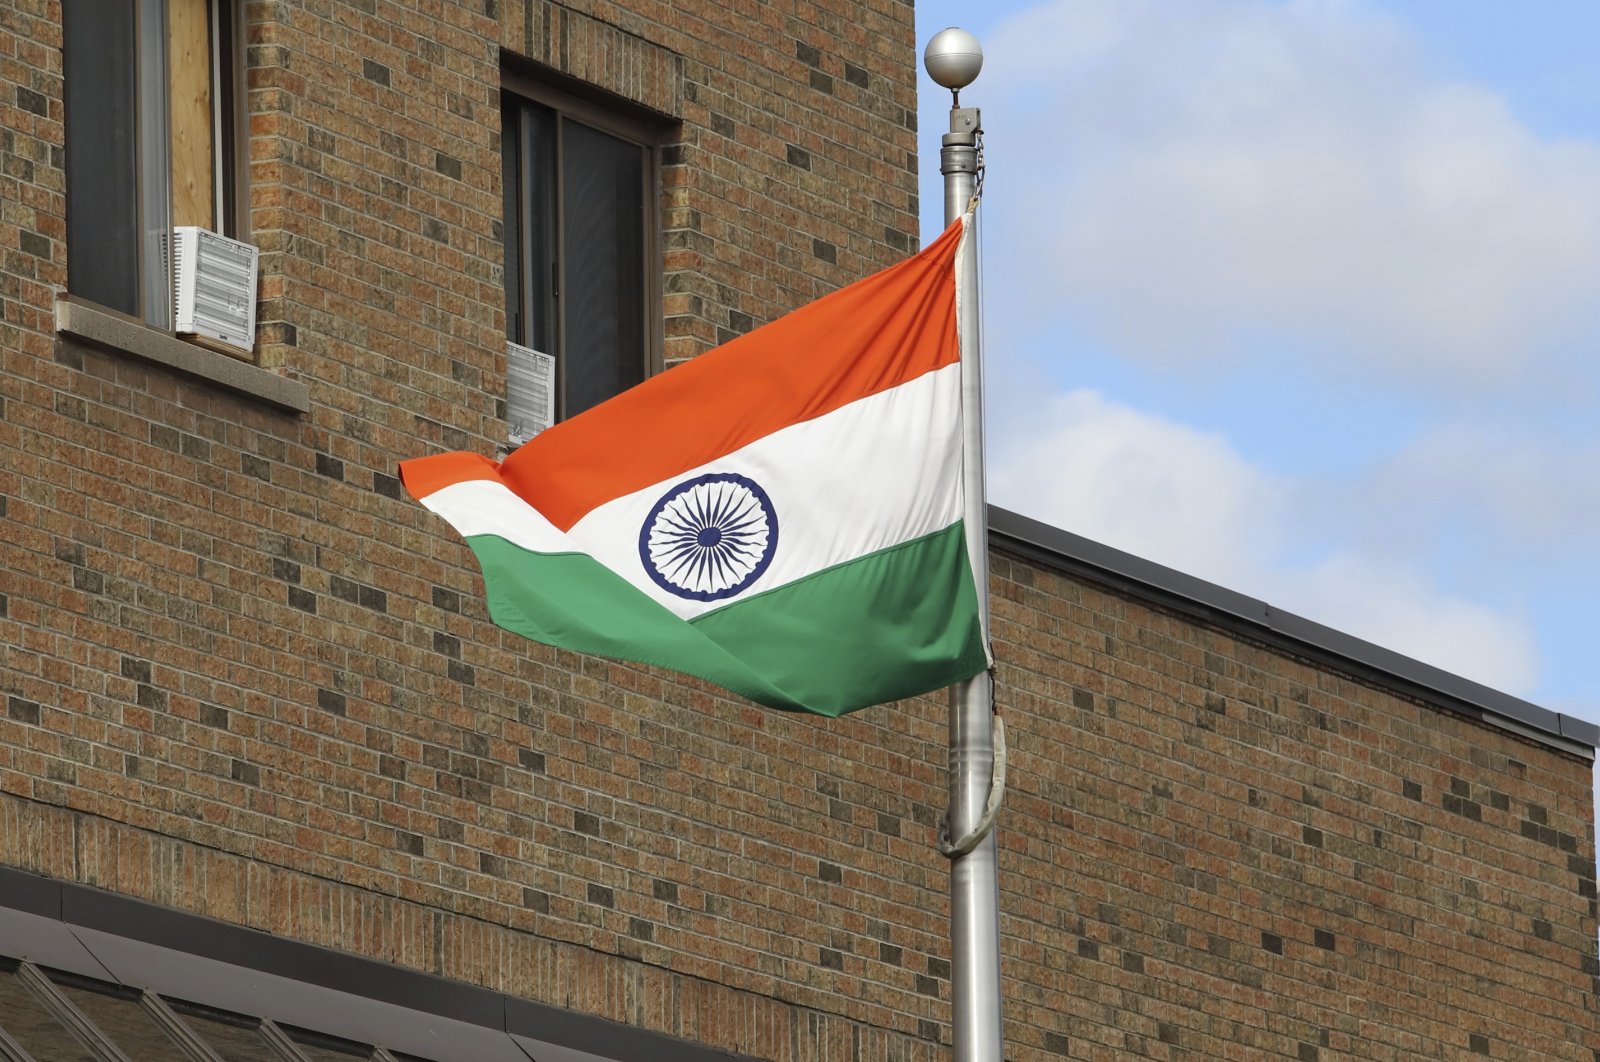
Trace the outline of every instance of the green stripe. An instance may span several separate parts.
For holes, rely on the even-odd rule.
[[[699,676],[770,707],[836,716],[867,706],[917,694],[970,677],[986,665],[961,523],[929,536],[843,564],[685,622],[593,559],[581,554],[548,555],[530,552],[491,535],[468,539],[484,572],[489,612],[497,624],[539,642],[586,653],[655,665]]]

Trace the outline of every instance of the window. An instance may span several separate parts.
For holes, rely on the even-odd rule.
[[[658,269],[655,233],[655,158],[650,127],[577,100],[519,83],[502,95],[507,340],[551,356],[555,364],[550,420],[572,416],[641,381],[657,360],[658,337]],[[508,412],[514,439],[519,436],[519,419],[528,414],[513,379]]]
[[[197,226],[228,236],[240,235],[237,177],[240,172],[238,18],[239,0],[71,0],[63,5],[66,145],[68,290],[81,298],[139,317],[160,328],[172,327],[174,294],[165,251],[174,226]]]

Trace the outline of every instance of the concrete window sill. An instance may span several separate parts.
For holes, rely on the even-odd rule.
[[[88,303],[61,297],[54,306],[57,335],[125,353],[263,401],[292,412],[303,413],[310,411],[309,389],[304,384],[151,327],[134,318]]]

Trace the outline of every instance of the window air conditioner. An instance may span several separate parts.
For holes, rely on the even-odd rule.
[[[513,445],[521,445],[554,422],[555,357],[514,343],[508,343],[507,392],[507,419],[510,430],[510,440]]]
[[[257,277],[259,252],[258,248],[194,226],[180,226],[173,229],[172,254],[176,333],[203,336],[249,351],[254,346]]]

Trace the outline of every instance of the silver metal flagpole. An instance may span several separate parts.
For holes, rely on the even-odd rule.
[[[950,803],[947,825],[950,837],[969,839],[981,828],[983,835],[968,851],[966,842],[945,851],[951,856],[952,1062],[1003,1062],[996,843],[984,820],[995,772],[992,679],[987,672],[950,689]],[[963,366],[965,525],[968,554],[975,578],[986,645],[988,638],[988,529],[983,450],[983,404],[976,217],[967,235],[970,253],[959,257],[956,278]],[[973,34],[951,27],[932,37],[923,59],[930,77],[953,94],[949,133],[942,137],[941,157],[946,225],[966,213],[979,184],[979,110],[960,106],[959,91],[974,81],[982,65],[981,47]]]

